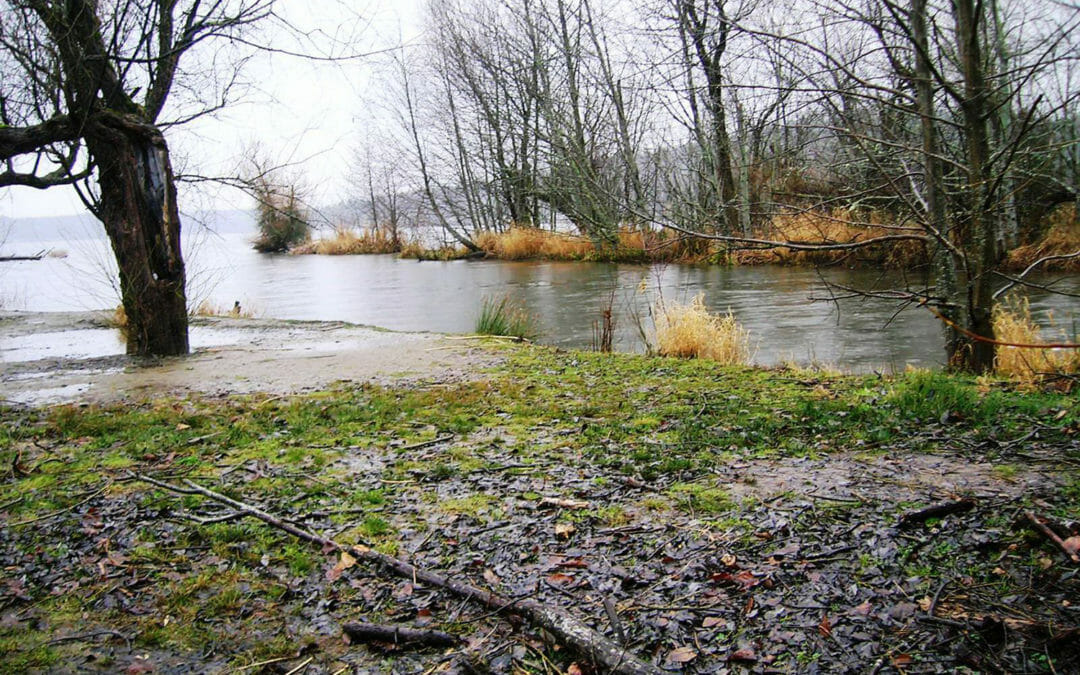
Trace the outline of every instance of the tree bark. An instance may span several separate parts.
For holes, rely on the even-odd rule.
[[[85,134],[87,147],[97,163],[100,191],[98,217],[102,220],[118,263],[122,302],[127,318],[127,353],[133,355],[181,355],[189,352],[184,263],[180,243],[180,221],[176,201],[175,187],[167,145],[159,129],[132,116],[102,113],[94,117]]]

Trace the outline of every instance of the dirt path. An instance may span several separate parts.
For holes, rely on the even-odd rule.
[[[137,359],[121,355],[123,347],[116,330],[108,326],[108,312],[44,313],[0,312],[0,399],[17,404],[42,405],[64,402],[107,402],[189,392],[284,394],[323,389],[337,381],[374,382],[469,379],[499,358],[472,342],[429,333],[402,333],[336,322],[299,322],[262,319],[196,318],[191,329],[192,355],[184,358]]]

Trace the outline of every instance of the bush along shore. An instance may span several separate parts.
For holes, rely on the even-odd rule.
[[[1080,406],[1075,395],[924,371],[886,378],[726,366],[707,361],[573,352],[506,344],[504,364],[467,382],[351,387],[297,397],[238,396],[167,398],[115,407],[74,406],[5,410],[0,436],[0,548],[5,574],[0,586],[0,661],[5,672],[86,668],[112,672],[188,671],[309,672],[717,672],[743,668],[758,672],[1075,672],[1080,666],[1080,567],[1076,556],[1080,495]]]
[[[395,253],[406,259],[439,260],[482,258],[513,261],[534,260],[637,263],[665,262],[743,265],[835,266],[910,269],[928,266],[926,247],[919,241],[886,242],[857,249],[831,250],[799,250],[787,247],[717,242],[684,236],[675,231],[645,227],[620,229],[616,241],[599,246],[587,237],[535,227],[512,226],[500,232],[484,231],[473,236],[476,251],[454,245],[433,249],[405,236],[398,228],[338,228],[328,237],[299,243],[292,248],[292,253],[334,255]],[[773,217],[766,226],[751,233],[749,239],[807,245],[843,245],[915,230],[880,213],[839,208],[825,211],[794,211]],[[1022,243],[1008,253],[1002,265],[1005,270],[1021,271],[1036,263],[1040,270],[1080,271],[1080,224],[1073,204],[1052,211],[1036,232],[1029,233]]]

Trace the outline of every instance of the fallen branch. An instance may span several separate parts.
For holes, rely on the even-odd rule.
[[[909,527],[915,524],[923,523],[932,518],[939,518],[954,513],[963,512],[972,509],[976,504],[976,500],[969,498],[962,499],[936,504],[916,511],[905,513],[900,519],[900,527]]]
[[[428,570],[418,568],[407,562],[361,545],[347,546],[284,521],[263,510],[208,489],[188,479],[184,479],[185,489],[144,475],[131,473],[132,478],[181,494],[199,494],[226,505],[301,539],[318,545],[323,548],[346,552],[358,559],[378,564],[407,579],[447,590],[461,597],[475,601],[491,609],[518,615],[550,633],[577,653],[599,665],[604,671],[626,675],[660,675],[662,670],[634,656],[578,619],[562,611],[548,607],[530,598],[514,600]]]
[[[365,623],[348,623],[343,625],[343,630],[352,643],[365,642],[381,642],[399,645],[446,647],[452,646],[461,641],[457,636],[444,632],[436,630],[417,629],[403,626]]]
[[[1029,522],[1036,530],[1044,535],[1060,548],[1071,561],[1075,563],[1080,563],[1080,556],[1073,550],[1051,529],[1037,516],[1033,512],[1027,511],[1024,515]]]

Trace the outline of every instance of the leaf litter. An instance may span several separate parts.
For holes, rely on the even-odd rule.
[[[318,551],[258,523],[237,519],[198,498],[173,495],[123,480],[131,467],[163,477],[190,476],[311,530],[362,544],[509,596],[565,608],[661,669],[686,672],[937,672],[962,668],[991,672],[1065,672],[1078,666],[1078,567],[1023,522],[1028,509],[1046,515],[1064,543],[1077,541],[1075,403],[1067,398],[1037,418],[1041,430],[1020,448],[1006,448],[1009,429],[915,420],[887,439],[868,441],[795,424],[779,431],[801,448],[780,451],[750,414],[695,414],[704,395],[727,399],[716,372],[681,365],[632,376],[660,391],[642,387],[632,409],[612,404],[607,380],[629,377],[587,357],[533,351],[488,376],[492,384],[346,390],[292,400],[192,399],[144,404],[145,419],[125,410],[11,411],[0,537],[0,659],[23,670],[53,670],[65,665],[109,672],[287,672],[303,664],[304,672],[593,672],[589,663],[515,618],[466,604],[446,592],[394,578],[345,554]],[[341,626],[353,621],[437,628],[465,640],[452,649],[349,646]],[[903,527],[903,515],[960,495],[974,501],[971,509]],[[782,420],[802,409],[778,402],[762,419]],[[764,376],[765,388],[793,378],[782,372]],[[747,387],[739,402],[767,395]],[[688,446],[695,457],[677,463]]]

